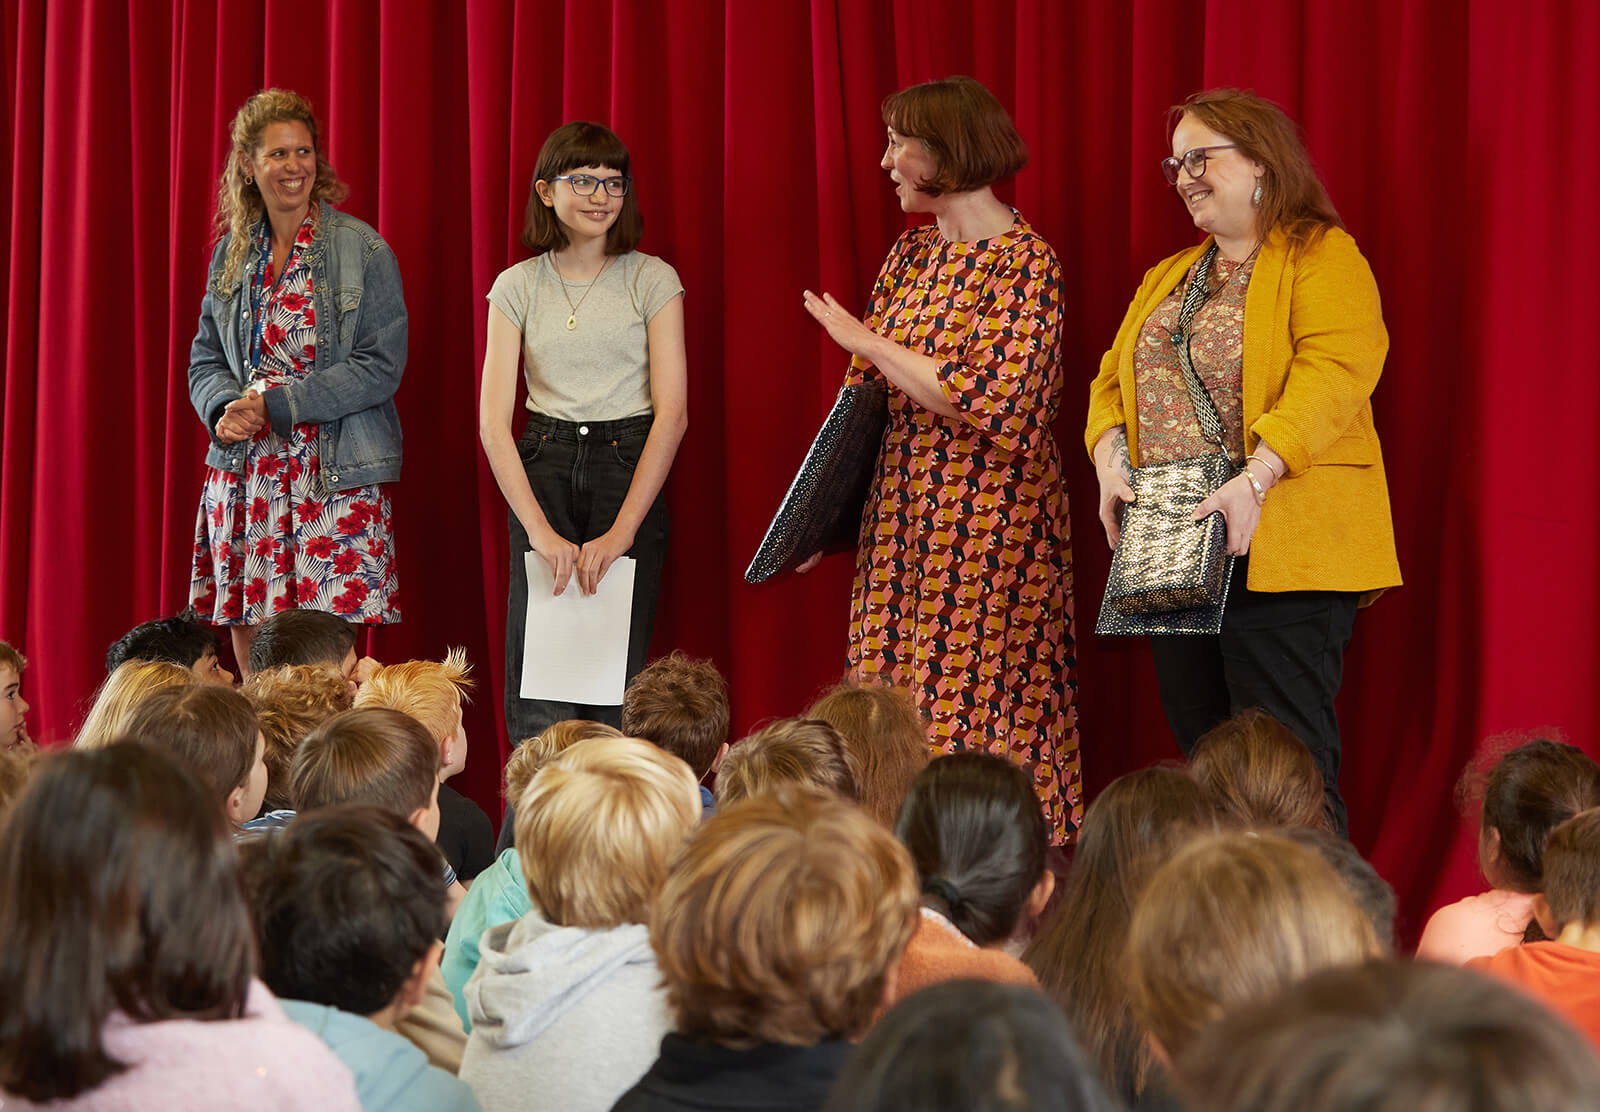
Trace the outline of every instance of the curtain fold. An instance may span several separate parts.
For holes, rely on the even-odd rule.
[[[601,119],[630,143],[648,250],[676,266],[686,286],[691,425],[668,486],[674,530],[654,647],[713,657],[731,680],[736,731],[797,710],[843,670],[851,560],[832,558],[811,574],[752,589],[741,573],[840,379],[845,362],[799,307],[802,288],[825,289],[858,310],[903,220],[883,176],[880,99],[902,85],[962,71],[985,81],[1012,110],[1030,149],[1030,166],[1001,190],[1058,250],[1068,282],[1063,350],[1068,387],[1057,423],[1072,499],[1082,765],[1091,792],[1119,773],[1176,755],[1157,701],[1146,647],[1091,636],[1107,565],[1092,468],[1079,447],[1086,387],[1143,271],[1195,235],[1159,174],[1167,107],[1201,87],[1236,83],[1278,100],[1300,123],[1335,202],[1377,274],[1393,347],[1375,399],[1406,583],[1360,617],[1345,669],[1345,788],[1356,842],[1401,891],[1403,932],[1414,935],[1429,907],[1474,888],[1471,823],[1458,819],[1450,787],[1483,736],[1549,726],[1594,749],[1600,472],[1591,449],[1600,396],[1592,329],[1596,292],[1600,12],[1581,0],[1300,0],[1267,6],[1240,0],[890,0],[755,4],[734,0],[383,2],[3,0],[6,247],[0,282],[0,632],[31,658],[25,682],[36,737],[68,738],[100,677],[103,648],[130,625],[185,603],[206,435],[188,405],[184,373],[203,291],[226,125],[242,99],[266,83],[295,87],[317,105],[330,158],[352,190],[346,209],[378,227],[399,256],[411,319],[411,353],[398,401],[406,432],[405,476],[394,490],[403,624],[370,634],[374,655],[393,660],[463,645],[478,667],[465,790],[496,808],[506,577],[506,509],[475,440],[487,288],[515,260],[531,172],[543,136],[567,118]]]

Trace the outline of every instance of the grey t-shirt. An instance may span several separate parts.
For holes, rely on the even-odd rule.
[[[562,282],[546,253],[501,272],[487,297],[521,331],[524,344],[524,367],[529,409],[563,421],[614,421],[652,412],[647,324],[665,304],[685,292],[673,267],[657,257],[635,251],[617,257],[594,282]],[[566,326],[569,316],[576,317],[576,327],[569,331]]]

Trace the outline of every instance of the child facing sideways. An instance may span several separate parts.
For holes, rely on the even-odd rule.
[[[0,749],[20,748],[27,749],[34,748],[24,719],[30,707],[21,694],[21,676],[26,666],[26,659],[8,643],[0,640]]]
[[[204,684],[160,690],[143,701],[130,719],[124,737],[167,751],[199,778],[220,802],[232,830],[237,834],[244,823],[255,818],[267,790],[268,774],[263,758],[264,742],[254,710],[246,698],[229,687]]]
[[[187,608],[176,615],[141,623],[112,644],[105,655],[108,674],[128,660],[164,661],[188,668],[202,681],[230,687],[235,676],[221,666],[218,657],[219,640],[213,628],[201,620],[192,608]]]

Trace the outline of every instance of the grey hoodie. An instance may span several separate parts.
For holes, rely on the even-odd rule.
[[[489,928],[482,934],[480,963],[464,989],[472,1027],[459,1076],[470,1084],[485,1112],[541,1109],[604,1112],[650,1068],[670,1027],[660,975],[644,924],[631,924],[600,930],[554,926],[534,910],[517,921]]]

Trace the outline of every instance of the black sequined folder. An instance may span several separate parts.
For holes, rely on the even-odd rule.
[[[1196,506],[1236,473],[1226,455],[1218,454],[1137,468],[1133,473],[1134,502],[1124,506],[1119,541],[1114,553],[1096,633],[1116,635],[1181,634],[1218,634],[1235,561],[1226,551],[1226,522],[1219,511],[1197,522],[1192,519]]]
[[[863,508],[873,482],[887,419],[887,383],[876,377],[865,383],[844,385],[788,489],[744,576],[749,583],[760,583],[796,566],[817,552],[853,551],[858,545]]]

